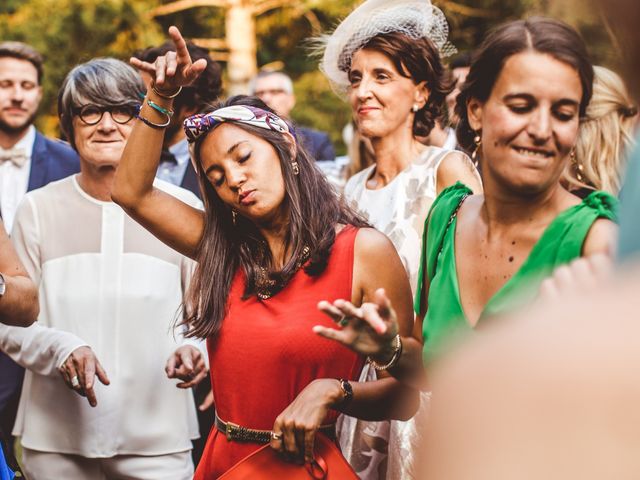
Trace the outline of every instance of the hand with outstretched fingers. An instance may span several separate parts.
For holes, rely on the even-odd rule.
[[[97,407],[97,399],[93,388],[96,376],[104,386],[111,384],[106,373],[91,348],[87,346],[83,346],[74,350],[67,358],[59,369],[59,371],[68,387],[80,395],[85,396],[92,407]]]
[[[349,301],[338,299],[331,304],[327,301],[321,301],[318,305],[319,309],[334,320],[340,328],[336,329],[318,325],[313,327],[313,331],[320,336],[339,342],[357,353],[374,358],[387,356],[389,352],[393,352],[393,341],[399,330],[396,314],[383,288],[375,291],[373,301],[363,303],[361,307],[356,307]]]
[[[170,37],[176,47],[175,51],[171,51],[164,55],[159,57],[152,63],[143,61],[135,57],[131,57],[130,62],[137,69],[150,75],[153,80],[156,90],[165,95],[172,95],[182,87],[192,85],[207,66],[207,62],[204,58],[192,63],[185,41],[177,27],[171,26],[168,31]]]
[[[175,386],[185,389],[193,387],[200,383],[207,376],[208,372],[203,355],[197,348],[191,345],[183,345],[177,349],[168,359],[165,367],[165,371],[168,378],[176,378],[182,381]]]

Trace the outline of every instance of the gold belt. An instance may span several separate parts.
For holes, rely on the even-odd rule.
[[[266,444],[270,442],[272,437],[272,430],[260,430],[247,428],[234,423],[221,420],[216,411],[215,416],[215,425],[218,430],[225,435],[228,441],[246,442]],[[335,424],[322,425],[318,430],[330,438],[335,440]]]

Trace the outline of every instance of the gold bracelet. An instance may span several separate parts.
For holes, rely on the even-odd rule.
[[[151,88],[154,93],[160,97],[166,99],[173,99],[180,94],[182,90],[182,86],[180,86],[176,92],[170,95],[167,95],[157,90],[156,86],[154,81],[151,85]]]
[[[393,338],[394,344],[394,349],[393,354],[390,360],[386,364],[382,365],[379,364],[370,357],[368,357],[368,360],[375,370],[380,371],[388,370],[397,364],[401,356],[402,350],[402,344],[401,339],[399,333]]]

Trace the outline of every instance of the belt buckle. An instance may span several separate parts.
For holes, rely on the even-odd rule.
[[[226,425],[225,431],[227,440],[231,441],[235,440],[235,434],[238,429],[239,429],[239,425],[235,424],[231,422],[227,422]]]

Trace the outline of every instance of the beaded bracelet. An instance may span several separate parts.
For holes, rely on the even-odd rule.
[[[174,111],[170,109],[167,109],[157,104],[149,99],[147,99],[147,102],[149,106],[160,113],[165,115],[170,118],[174,115]]]
[[[138,109],[135,115],[136,118],[140,120],[145,124],[150,127],[156,129],[162,129],[168,127],[171,121],[171,118],[168,114],[166,123],[162,124],[159,124],[152,122],[141,115],[141,107],[138,107]]]
[[[383,365],[379,364],[369,357],[368,356],[368,360],[375,370],[379,371],[383,371],[393,367],[397,364],[401,356],[402,350],[402,344],[401,339],[399,333],[393,338],[394,344],[394,351],[390,361]]]
[[[180,86],[176,92],[170,95],[167,95],[157,90],[156,87],[155,82],[151,84],[152,91],[157,95],[162,98],[167,99],[172,99],[179,95],[180,94],[182,90],[182,86]]]

